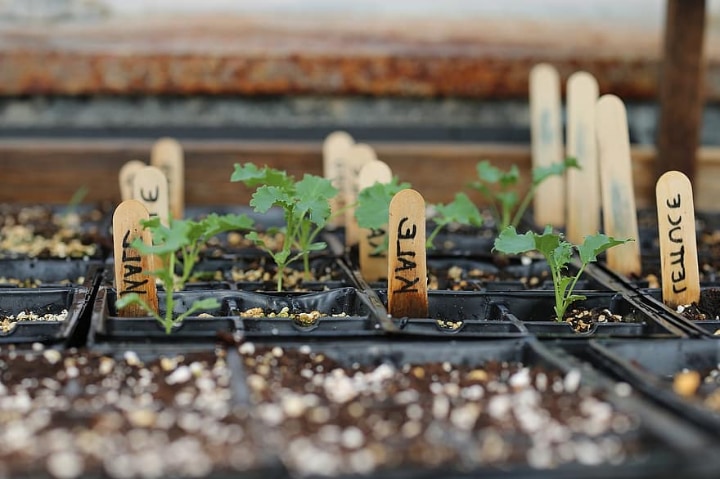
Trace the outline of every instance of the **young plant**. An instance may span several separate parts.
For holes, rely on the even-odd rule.
[[[632,239],[620,240],[601,234],[586,236],[582,244],[574,245],[564,240],[560,234],[553,233],[551,227],[547,226],[542,234],[529,231],[521,235],[517,233],[514,226],[508,226],[499,235],[494,244],[494,249],[507,254],[519,254],[531,251],[538,251],[544,256],[551,270],[555,296],[555,304],[554,309],[558,322],[562,320],[567,309],[573,302],[585,299],[583,295],[574,294],[574,289],[579,278],[589,263],[597,260],[597,256],[610,248],[632,241]],[[575,249],[579,254],[581,265],[577,273],[573,276],[566,274]]]
[[[370,229],[381,229],[389,222],[389,205],[394,195],[400,191],[411,187],[409,183],[400,183],[397,177],[393,177],[390,183],[377,183],[360,191],[356,208],[355,215],[360,227]],[[426,243],[428,248],[432,247],[434,239],[443,228],[451,223],[458,223],[466,225],[481,226],[484,221],[477,207],[465,193],[457,193],[453,201],[449,203],[432,205],[435,212],[433,219],[435,226],[433,230],[427,238]],[[378,252],[387,250],[387,243],[378,246]]]
[[[210,238],[224,232],[251,229],[254,221],[245,215],[223,215],[211,214],[200,220],[175,220],[171,218],[168,226],[163,225],[157,217],[142,222],[142,226],[152,232],[153,244],[149,246],[137,238],[131,245],[143,255],[152,255],[159,259],[160,268],[149,273],[161,283],[166,292],[165,299],[165,316],[161,316],[155,311],[136,293],[127,294],[116,301],[116,307],[120,309],[130,304],[137,304],[162,324],[168,334],[187,317],[199,310],[216,308],[220,306],[215,297],[194,302],[186,311],[175,317],[173,312],[174,306],[173,292],[182,290],[192,274],[195,266],[200,258],[201,250]]]
[[[504,231],[508,225],[517,228],[522,217],[529,206],[539,185],[552,176],[558,176],[564,174],[567,169],[572,167],[580,168],[575,158],[567,158],[562,162],[545,167],[540,167],[532,169],[532,181],[530,187],[521,201],[518,193],[520,176],[519,170],[516,165],[512,165],[509,170],[504,171],[496,167],[486,160],[480,162],[475,166],[479,180],[470,184],[470,187],[478,191],[490,201],[496,221],[498,232]]]
[[[466,194],[462,193],[457,193],[453,201],[446,204],[440,204],[434,205],[435,214],[432,218],[435,224],[435,228],[427,238],[427,248],[433,247],[433,242],[438,233],[447,225],[451,223],[456,223],[480,227],[483,223],[483,219],[479,210]]]
[[[285,235],[280,251],[273,250],[257,232],[251,232],[245,236],[270,255],[277,267],[277,291],[282,290],[283,275],[287,266],[295,260],[302,258],[305,277],[309,277],[310,272],[309,253],[327,248],[325,242],[315,242],[318,235],[326,225],[331,216],[330,199],[337,195],[338,191],[328,179],[305,173],[302,179],[296,182],[293,177],[282,171],[267,167],[259,168],[250,162],[243,165],[235,164],[235,169],[231,177],[231,182],[240,182],[249,187],[257,187],[251,198],[250,204],[257,213],[266,213],[271,207],[279,207],[283,210],[285,225],[279,230]]]

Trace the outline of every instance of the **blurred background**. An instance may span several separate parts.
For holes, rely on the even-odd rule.
[[[401,143],[529,145],[527,75],[534,64],[547,61],[558,69],[564,82],[573,71],[586,70],[597,77],[601,93],[614,93],[626,101],[632,143],[650,147],[655,144],[658,121],[659,70],[662,60],[666,2],[662,0],[516,0],[503,2],[479,0],[355,1],[313,0],[0,0],[0,130],[2,167],[11,176],[23,173],[7,162],[31,158],[18,154],[18,141],[86,141],[79,153],[111,149],[131,156],[146,147],[148,141],[167,135],[186,142],[209,142],[217,147],[225,141],[272,142],[311,142],[316,152],[324,136],[336,129],[346,129],[359,141]],[[706,1],[704,100],[701,145],[720,145],[720,41],[720,0]],[[80,162],[78,168],[98,168],[98,161],[115,169],[121,159],[108,153],[106,160]],[[61,160],[70,162],[70,151]]]

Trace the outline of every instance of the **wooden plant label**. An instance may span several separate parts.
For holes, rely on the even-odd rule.
[[[586,236],[595,234],[600,231],[600,188],[595,125],[595,109],[598,98],[598,84],[594,77],[586,72],[575,72],[567,81],[567,156],[576,158],[581,169],[571,168],[567,171],[567,225],[566,232],[568,240],[576,244],[581,244]]]
[[[166,177],[168,185],[170,214],[174,219],[182,219],[184,215],[184,159],[181,145],[175,140],[171,138],[162,138],[153,145],[150,164],[160,169]]]
[[[345,164],[343,188],[341,193],[344,197],[345,205],[352,205],[356,203],[359,190],[357,179],[362,167],[366,164],[373,161],[377,161],[377,157],[372,147],[366,144],[354,144],[348,151],[347,159]],[[345,243],[348,248],[358,244],[359,238],[359,229],[354,214],[354,208],[347,208],[345,211]]]
[[[563,162],[563,147],[561,113],[561,89],[559,77],[557,70],[549,64],[538,64],[530,71],[530,101],[532,167],[545,167]],[[533,211],[535,223],[541,227],[549,224],[555,227],[565,226],[565,201],[564,178],[557,176],[553,176],[544,181],[536,190],[533,201]]]
[[[428,300],[426,254],[425,200],[416,190],[408,189],[399,192],[394,196],[390,204],[388,230],[389,240],[388,263],[388,311],[392,317],[428,318]]]
[[[630,238],[635,240],[607,250],[608,266],[613,270],[626,276],[641,276],[641,263],[638,230],[627,121],[624,103],[615,95],[603,95],[598,101],[596,108],[596,125],[602,197],[604,233],[621,240]]]
[[[377,281],[387,277],[388,267],[388,260],[387,251],[376,253],[377,246],[382,246],[386,240],[387,234],[387,225],[383,228],[375,229],[369,229],[361,228],[359,231],[359,263],[362,276],[368,281]],[[359,190],[369,187],[376,183],[390,183],[392,180],[392,172],[387,164],[379,160],[375,160],[366,164],[360,171],[357,182]]]
[[[345,175],[345,169],[348,152],[354,144],[353,138],[347,133],[343,131],[335,131],[327,136],[323,144],[323,169],[324,177],[332,181],[333,186],[342,192]],[[344,198],[343,194],[339,194],[331,200],[331,213],[336,213],[345,206]],[[329,229],[343,226],[344,222],[344,216],[340,214],[332,218],[328,224]]]
[[[153,278],[147,273],[155,269],[152,256],[144,256],[129,245],[137,238],[141,238],[143,242],[149,245],[152,241],[151,232],[140,225],[141,220],[146,220],[150,217],[148,211],[140,201],[130,199],[122,202],[115,210],[113,216],[113,226],[115,285],[118,299],[129,293],[137,293],[146,301],[148,305],[157,311],[158,303],[156,284]],[[118,316],[129,317],[147,316],[146,312],[138,305],[132,304],[118,311]]]
[[[168,184],[165,176],[159,168],[152,166],[147,166],[137,172],[134,179],[133,198],[141,202],[147,209],[151,217],[158,216],[163,224],[168,225],[169,217],[169,211]]]
[[[675,310],[676,306],[700,302],[700,286],[695,225],[695,218],[692,188],[689,179],[682,172],[670,171],[661,176],[656,185],[656,193],[662,276],[662,294],[664,303]]]
[[[133,182],[137,171],[147,166],[146,164],[139,160],[132,160],[125,163],[119,170],[119,184],[122,202],[123,201],[134,198],[132,196],[133,192]]]

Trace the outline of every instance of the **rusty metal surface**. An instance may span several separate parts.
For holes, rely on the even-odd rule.
[[[273,17],[236,18],[196,17],[189,19],[136,19],[132,22],[114,20],[38,26],[0,25],[0,95],[50,94],[226,94],[259,95],[297,94],[433,96],[455,96],[479,98],[526,98],[528,70],[537,62],[548,61],[557,66],[564,77],[581,68],[597,76],[602,92],[612,92],[630,100],[656,98],[661,32],[657,31],[541,23],[488,21],[430,23],[426,20],[383,22],[317,19],[290,22]],[[720,98],[720,65],[712,59],[718,56],[710,48],[707,87],[708,98]]]

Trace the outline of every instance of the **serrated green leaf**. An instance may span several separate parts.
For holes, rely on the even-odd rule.
[[[296,209],[298,217],[302,218],[306,216],[316,225],[321,226],[325,224],[331,213],[329,200],[337,195],[338,191],[328,179],[313,175],[305,174],[302,180],[296,183],[295,190],[297,197]]]
[[[576,158],[569,157],[561,162],[544,167],[535,167],[532,171],[532,180],[534,185],[537,186],[551,176],[559,176],[565,173],[570,167],[579,168]]]
[[[360,227],[370,229],[380,229],[385,227],[389,220],[389,206],[392,199],[395,194],[402,190],[410,188],[410,184],[405,182],[400,183],[397,177],[394,177],[390,183],[376,183],[360,191],[358,195],[358,203],[354,213]]]
[[[280,206],[284,208],[292,204],[290,197],[285,191],[275,186],[261,186],[253,193],[250,204],[257,213],[266,213],[272,206]]]
[[[482,215],[477,207],[465,193],[457,193],[453,201],[445,205],[441,204],[435,205],[436,215],[433,219],[439,224],[459,223],[464,225],[481,226],[483,221]]]
[[[494,241],[494,249],[506,254],[519,254],[534,250],[536,249],[535,232],[529,231],[522,235],[518,234],[516,230],[513,226],[507,226]]]
[[[583,264],[596,261],[598,255],[610,248],[632,241],[632,239],[618,240],[603,234],[586,236],[582,244],[578,246],[579,255]]]
[[[499,183],[503,176],[503,172],[498,168],[493,165],[487,160],[484,160],[476,164],[476,171],[479,178],[484,181],[490,183]]]
[[[202,233],[202,237],[209,238],[228,231],[248,230],[252,228],[254,224],[254,220],[243,213],[239,215],[233,214],[219,215],[212,213],[201,220]]]
[[[268,167],[259,168],[252,163],[247,163],[243,165],[237,164],[234,165],[234,171],[231,177],[231,182],[241,182],[249,187],[261,185],[270,186],[275,186],[281,188],[286,188],[291,187],[294,181],[293,178],[283,171]]]

